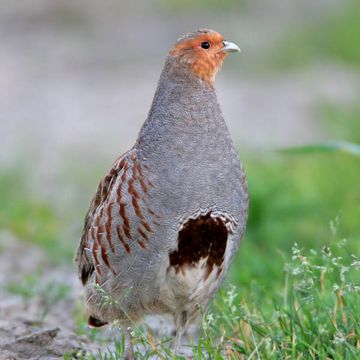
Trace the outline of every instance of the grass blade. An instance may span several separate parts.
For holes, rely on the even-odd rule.
[[[312,144],[292,147],[281,149],[278,151],[285,154],[291,154],[297,155],[318,153],[329,152],[344,152],[356,156],[360,156],[360,145],[358,144],[342,141],[331,141],[317,144]]]

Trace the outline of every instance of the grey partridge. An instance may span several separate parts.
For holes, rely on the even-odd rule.
[[[238,47],[213,30],[202,29],[186,35],[177,40],[168,55],[158,85],[148,117],[143,125],[133,148],[117,159],[98,187],[86,216],[84,229],[76,258],[80,278],[86,289],[86,303],[89,325],[100,326],[116,320],[122,324],[126,334],[126,359],[134,359],[129,327],[148,314],[172,314],[176,328],[174,352],[178,352],[182,337],[188,326],[199,314],[200,309],[206,309],[228,271],[245,229],[248,211],[248,196],[245,175],[222,115],[214,87],[214,78],[228,53],[238,51]]]

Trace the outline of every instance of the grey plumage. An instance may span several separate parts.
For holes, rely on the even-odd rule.
[[[248,199],[245,175],[222,115],[214,87],[195,74],[187,53],[186,62],[181,61],[181,56],[168,56],[162,72],[150,111],[133,148],[117,160],[100,185],[87,214],[83,235],[77,254],[79,273],[86,288],[87,307],[90,317],[103,323],[119,320],[126,324],[138,321],[145,315],[157,313],[168,313],[173,314],[178,332],[176,348],[188,323],[197,315],[199,307],[206,308],[227,272],[245,229],[248,207]],[[179,40],[174,46],[204,36],[214,36],[215,32],[201,30]],[[180,249],[181,232],[187,226],[186,241],[192,241],[192,233],[197,242],[190,247],[186,244]],[[215,231],[223,235],[223,246],[215,239],[209,240]],[[107,294],[115,301],[105,303],[103,294]],[[199,250],[197,258],[189,249]],[[212,249],[216,243],[219,248],[218,252]]]

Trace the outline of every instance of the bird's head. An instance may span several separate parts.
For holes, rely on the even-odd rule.
[[[239,47],[233,43],[225,40],[221,34],[212,30],[206,29],[201,29],[185,35],[178,39],[170,51],[169,56],[177,62],[179,66],[189,67],[193,73],[211,86],[213,86],[216,73],[220,70],[222,64],[226,56],[231,52],[235,52],[240,51]]]

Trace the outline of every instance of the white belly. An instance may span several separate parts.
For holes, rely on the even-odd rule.
[[[223,278],[227,271],[229,262],[230,247],[228,242],[226,249],[223,264],[220,266],[213,265],[210,271],[207,262],[208,258],[202,258],[198,263],[185,266],[179,269],[173,267],[167,268],[161,281],[160,290],[160,301],[173,313],[183,310],[188,310],[195,307],[206,308],[214,293],[218,288],[221,283]]]

